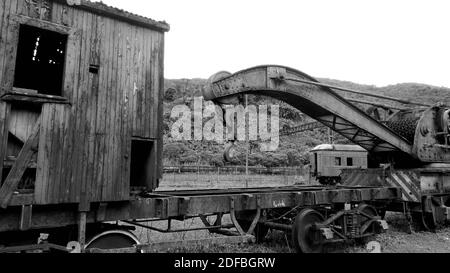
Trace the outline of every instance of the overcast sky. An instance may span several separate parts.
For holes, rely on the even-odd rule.
[[[415,82],[450,87],[450,0],[407,1],[316,0],[305,1],[295,0],[184,0],[103,0],[104,3],[117,7],[157,20],[164,20],[171,25],[171,30],[166,34],[165,51],[165,78],[207,78],[218,71],[225,70],[232,72],[262,64],[278,64],[293,67],[314,77],[323,77],[381,86],[405,82]]]

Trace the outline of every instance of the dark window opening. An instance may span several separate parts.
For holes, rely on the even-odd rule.
[[[341,166],[341,158],[339,157],[335,157],[335,166]]]
[[[130,186],[136,188],[147,188],[151,186],[151,182],[152,178],[151,176],[152,168],[151,155],[153,147],[153,141],[137,140],[132,140],[131,153],[131,158],[130,181]]]
[[[20,25],[19,34],[19,42],[17,50],[17,55],[14,80],[14,87],[19,88],[37,91],[38,93],[50,95],[61,96],[62,94],[64,68],[66,47],[68,36],[60,33],[26,25]]]
[[[314,167],[313,172],[316,176],[317,175],[318,165],[318,158],[317,153],[314,153]]]
[[[99,65],[95,65],[91,64],[89,67],[89,72],[93,74],[98,74],[99,70]]]
[[[36,168],[27,168],[24,172],[23,176],[21,178],[19,183],[17,187],[17,191],[22,192],[29,190],[34,190],[35,186],[36,174]],[[3,185],[11,169],[11,167],[4,167],[3,170],[2,180],[0,184],[1,185]]]
[[[353,166],[353,158],[347,158],[347,166]]]

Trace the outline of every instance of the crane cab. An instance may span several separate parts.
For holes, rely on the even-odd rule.
[[[339,183],[342,169],[348,169],[352,168],[363,169],[367,169],[367,159],[368,153],[365,149],[358,145],[330,144],[322,144],[317,146],[310,151],[310,162],[311,166],[310,173],[311,177],[315,178],[320,184],[334,184]]]

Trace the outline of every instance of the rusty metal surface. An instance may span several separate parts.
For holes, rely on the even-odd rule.
[[[444,106],[436,106],[425,111],[420,118],[417,127],[415,131],[413,151],[417,154],[418,158],[423,162],[450,162],[449,129],[449,122],[448,117],[444,117]]]

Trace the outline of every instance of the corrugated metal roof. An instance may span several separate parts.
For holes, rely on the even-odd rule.
[[[312,149],[311,152],[316,151],[330,150],[331,151],[347,151],[362,152],[366,152],[368,151],[358,145],[354,145],[338,144],[320,144]]]
[[[64,3],[70,6],[74,6],[97,14],[114,18],[129,22],[135,24],[145,27],[165,32],[170,30],[170,26],[164,21],[157,21],[150,18],[135,14],[115,7],[110,6],[102,2],[96,2],[89,0],[51,0],[57,2]]]

